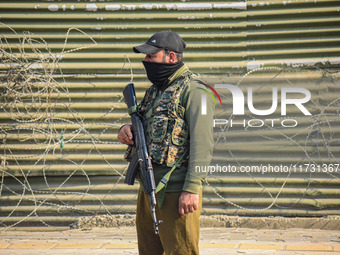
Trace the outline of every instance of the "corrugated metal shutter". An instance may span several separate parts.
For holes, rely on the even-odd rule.
[[[287,65],[289,66],[302,64],[306,66],[313,65],[318,63],[320,67],[328,67],[339,64],[339,58],[340,54],[339,45],[339,22],[340,6],[338,1],[328,0],[309,0],[267,1],[252,1],[247,1],[247,44],[248,68],[265,65]]]
[[[227,164],[235,167],[246,166],[316,163],[338,164],[339,150],[338,112],[339,24],[339,3],[335,1],[295,1],[247,1],[181,2],[151,1],[144,3],[137,1],[120,2],[84,1],[55,2],[5,1],[0,2],[1,64],[1,135],[2,167],[0,221],[6,226],[30,224],[65,225],[74,221],[76,217],[101,213],[131,213],[135,212],[136,188],[123,185],[121,175],[127,167],[122,157],[125,147],[116,142],[116,134],[121,124],[129,121],[122,96],[122,89],[133,77],[139,101],[148,85],[141,62],[142,56],[131,52],[132,46],[142,43],[154,33],[163,29],[171,29],[182,35],[188,46],[184,56],[186,62],[193,71],[198,72],[210,83],[237,84],[246,94],[246,87],[253,86],[255,108],[270,108],[272,87],[303,87],[311,91],[314,100],[307,105],[315,119],[303,117],[296,109],[288,109],[299,122],[298,128],[244,128],[239,126],[225,130],[220,126],[215,128],[216,147],[212,166]],[[210,175],[205,190],[204,213],[213,214],[314,216],[339,214],[338,173],[322,173],[262,174],[250,173],[215,173]],[[217,90],[223,96],[223,107],[216,106],[216,118],[229,119],[232,108],[229,91]],[[282,121],[279,111],[270,118],[280,118],[279,125]],[[247,112],[246,120],[256,118]],[[319,109],[326,109],[327,116]]]

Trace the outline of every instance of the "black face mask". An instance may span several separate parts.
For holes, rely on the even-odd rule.
[[[166,82],[170,76],[176,72],[182,65],[183,67],[183,62],[179,61],[175,63],[162,63],[154,62],[142,61],[146,71],[148,79],[159,88],[163,88],[162,87]]]

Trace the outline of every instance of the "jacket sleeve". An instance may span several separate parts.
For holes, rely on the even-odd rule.
[[[186,88],[182,96],[182,103],[186,110],[185,113],[185,120],[187,121],[189,129],[190,144],[188,170],[182,190],[198,194],[202,186],[202,181],[207,175],[204,167],[209,165],[212,159],[214,143],[213,132],[213,122],[215,106],[213,100],[210,95],[206,92],[207,88],[203,85],[193,80]],[[206,101],[206,107],[204,106]]]

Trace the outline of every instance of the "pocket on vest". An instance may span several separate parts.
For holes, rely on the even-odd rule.
[[[167,132],[168,122],[168,118],[164,116],[155,116],[153,120],[152,127],[152,140],[156,143],[161,143],[163,140]]]
[[[188,133],[188,127],[184,120],[182,119],[176,119],[174,127],[172,133],[172,142],[174,145],[181,146],[184,144],[187,139]]]
[[[173,129],[171,137],[171,143],[169,147],[168,155],[167,160],[167,166],[172,167],[179,159],[184,153],[186,149],[188,146],[188,127],[186,123],[183,119],[176,119]],[[178,165],[178,167],[187,162],[187,158],[184,158]]]
[[[164,116],[154,116],[152,124],[152,131],[151,129],[152,135],[152,142],[149,148],[150,152],[149,152],[151,157],[152,157],[153,162],[160,164],[164,163],[167,157],[168,150],[169,138],[170,134],[167,133],[168,125],[168,118]]]

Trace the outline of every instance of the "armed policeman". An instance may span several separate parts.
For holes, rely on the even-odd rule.
[[[159,32],[150,37],[145,44],[133,47],[133,52],[146,54],[143,63],[148,78],[152,84],[146,91],[143,99],[138,106],[138,113],[142,119],[148,152],[152,160],[153,169],[155,182],[157,186],[156,193],[157,203],[156,212],[157,218],[163,220],[159,227],[159,234],[155,233],[149,197],[144,191],[142,184],[138,194],[136,220],[139,254],[143,255],[156,254],[171,254],[178,255],[199,254],[199,218],[202,207],[202,183],[207,173],[195,172],[195,166],[208,166],[212,158],[214,141],[213,136],[213,126],[214,104],[213,99],[206,95],[206,89],[203,82],[183,62],[183,52],[187,43],[175,32],[169,30]],[[134,141],[131,125],[127,124],[119,130],[118,139],[121,143],[129,145],[129,151],[133,151]],[[206,99],[205,104],[201,103],[204,96]]]

